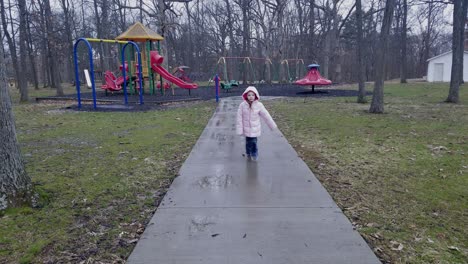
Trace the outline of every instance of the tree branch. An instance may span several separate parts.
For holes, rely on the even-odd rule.
[[[350,9],[347,15],[342,21],[341,26],[340,24],[338,32],[341,32],[342,29],[345,23],[346,23],[350,16],[353,10],[354,10],[356,6],[355,2],[354,4]]]

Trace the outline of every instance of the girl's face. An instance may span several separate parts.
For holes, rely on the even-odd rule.
[[[247,98],[249,102],[253,102],[254,101],[256,96],[255,96],[254,92],[248,92],[247,94]]]

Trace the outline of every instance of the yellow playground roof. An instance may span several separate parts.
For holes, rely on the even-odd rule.
[[[155,40],[159,41],[164,39],[163,37],[152,30],[146,27],[142,24],[139,22],[137,22],[126,30],[125,32],[119,35],[116,39],[117,40],[127,40],[138,41]]]

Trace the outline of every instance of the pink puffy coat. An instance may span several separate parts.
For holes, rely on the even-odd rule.
[[[262,117],[267,124],[273,131],[277,126],[269,113],[261,102],[259,102],[259,94],[256,88],[252,86],[248,86],[242,95],[244,101],[240,104],[238,109],[237,116],[237,120],[236,131],[238,135],[243,135],[247,137],[257,137],[261,135],[261,124],[260,117]],[[254,92],[256,96],[255,100],[254,100],[250,106],[247,99],[247,93],[251,91]]]

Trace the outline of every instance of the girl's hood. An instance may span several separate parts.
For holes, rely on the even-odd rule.
[[[254,92],[255,96],[256,96],[255,100],[259,100],[260,97],[258,92],[256,88],[253,86],[249,86],[249,88],[248,86],[244,92],[243,91],[242,98],[245,100],[243,101],[248,101],[247,98],[247,93],[251,91]]]

